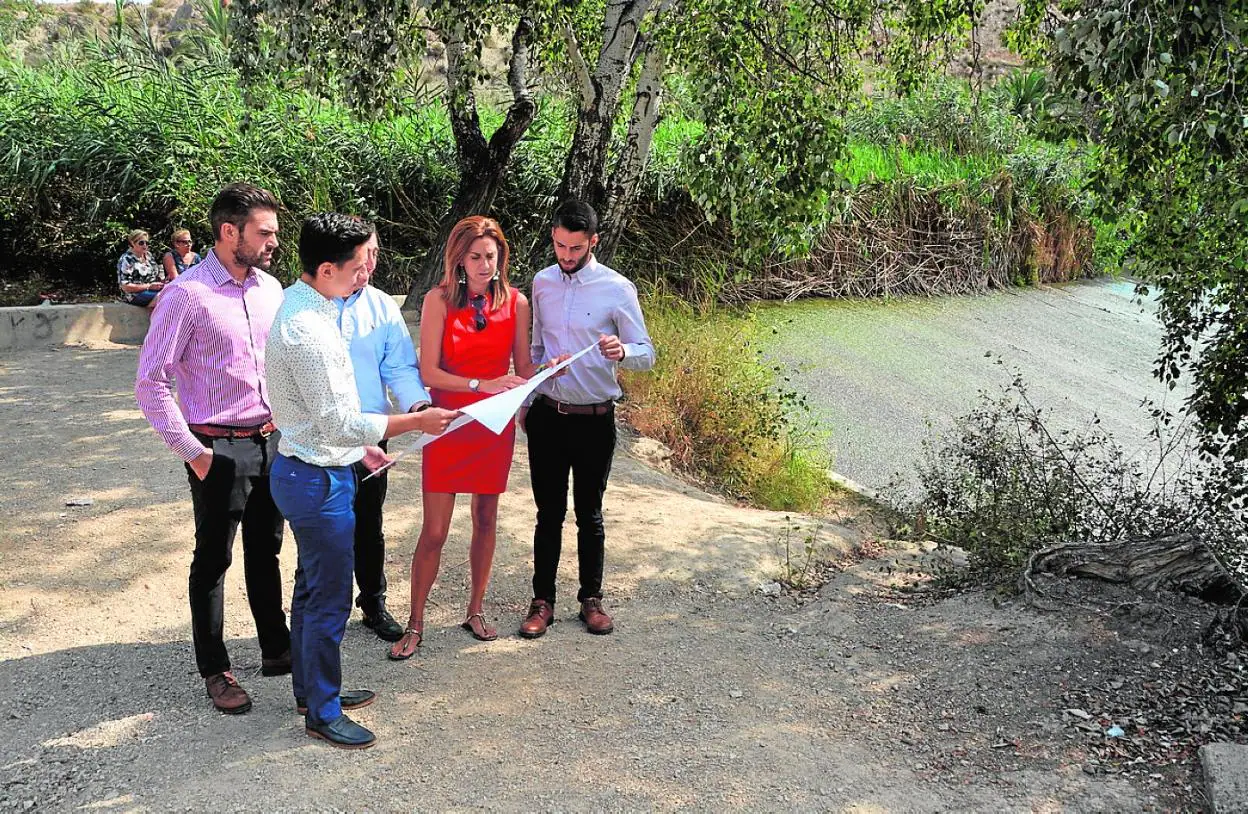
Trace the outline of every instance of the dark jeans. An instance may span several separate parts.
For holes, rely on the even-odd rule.
[[[356,492],[356,478],[351,466],[319,467],[291,457],[278,455],[271,472],[273,497],[289,522],[298,548],[298,564],[292,606],[292,688],[296,697],[306,699],[308,706],[307,721],[320,724],[331,723],[341,716],[341,645],[351,607],[351,580],[355,518],[353,506]]]
[[[270,495],[269,468],[277,450],[279,436],[276,432],[267,438],[219,439],[196,436],[214,451],[211,468],[203,482],[187,467],[195,519],[195,547],[189,575],[189,595],[196,660],[200,674],[206,677],[232,668],[223,639],[225,574],[232,561],[232,547],[238,527],[242,525],[245,584],[263,658],[278,658],[290,648],[290,636],[282,603],[282,583],[278,559],[283,539],[283,520]]]
[[[360,590],[355,603],[367,617],[374,617],[385,608],[387,583],[384,571],[385,555],[385,541],[383,529],[383,508],[388,486],[388,470],[380,475],[364,480],[370,473],[361,461],[354,465],[358,483],[354,505],[356,522],[354,540],[355,577]],[[380,446],[383,450],[387,449],[387,441],[381,441]]]
[[[616,429],[613,410],[601,416],[560,414],[544,400],[538,399],[528,412],[525,429],[528,439],[531,481],[537,512],[534,545],[533,596],[554,603],[556,598],[556,578],[561,551],[562,527],[566,515],[569,473],[572,477],[574,510],[577,527],[579,582],[578,601],[602,597],[605,537],[602,513],[602,501],[610,472],[616,441]]]

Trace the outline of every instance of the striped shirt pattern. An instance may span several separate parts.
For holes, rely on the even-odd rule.
[[[241,283],[233,278],[214,252],[164,288],[151,318],[151,324],[140,355],[135,392],[140,409],[168,446],[186,462],[204,453],[204,445],[189,431],[188,423],[243,427],[262,425],[272,418],[265,376],[265,349],[269,331],[282,300],[282,287],[275,277],[252,267]]]

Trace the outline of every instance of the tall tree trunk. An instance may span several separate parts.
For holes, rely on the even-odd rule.
[[[443,256],[450,233],[456,223],[464,217],[489,213],[509,167],[514,150],[535,118],[536,106],[528,90],[529,41],[533,30],[531,20],[521,17],[512,38],[512,51],[508,67],[508,82],[514,99],[503,123],[487,142],[482,133],[473,88],[475,79],[462,27],[456,27],[447,39],[447,106],[456,148],[456,160],[459,177],[456,193],[449,211],[440,222],[437,236],[417,275],[412,281],[403,310],[417,310],[425,292],[437,284],[443,273]]]
[[[654,0],[608,0],[602,30],[602,47],[592,73],[570,26],[565,26],[564,36],[573,70],[578,80],[580,99],[577,124],[566,161],[563,176],[555,198],[556,205],[574,197],[590,204],[601,216],[606,208],[607,192],[605,167],[615,118],[619,111],[622,89],[631,76],[643,42],[640,33],[642,23]],[[549,244],[542,238],[534,246],[529,263],[536,268],[541,266]]]
[[[633,111],[629,122],[626,140],[621,149],[607,192],[604,210],[600,212],[603,224],[600,241],[595,253],[605,262],[609,262],[616,249],[640,190],[640,182],[647,164],[653,135],[661,117],[660,113],[665,57],[662,47],[652,41],[646,45],[643,66],[637,82]]]

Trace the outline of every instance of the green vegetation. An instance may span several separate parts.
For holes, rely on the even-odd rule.
[[[972,578],[1004,584],[1016,584],[1033,554],[1054,545],[1073,544],[1090,551],[1124,541],[1150,541],[1174,535],[1197,540],[1214,551],[1230,577],[1246,583],[1245,529],[1235,506],[1234,479],[1203,465],[1191,444],[1192,425],[1156,410],[1151,450],[1129,454],[1092,421],[1081,431],[1058,431],[1046,424],[1046,417],[1029,398],[1021,378],[1017,378],[998,398],[986,398],[939,438],[928,439],[918,471],[918,496],[893,500],[911,521],[908,531],[918,537],[960,547],[969,552]]]
[[[670,447],[675,464],[718,485],[731,496],[773,509],[818,512],[833,487],[827,474],[829,463],[820,438],[801,422],[806,409],[802,398],[784,389],[776,369],[764,360],[758,337],[762,329],[749,312],[721,308],[697,309],[681,298],[656,293],[646,298],[643,305],[651,335],[660,351],[655,369],[647,374],[625,374],[622,378],[627,396],[622,413],[632,426]]]
[[[1115,218],[1126,216],[1136,227],[1125,235],[1124,264],[1159,292],[1159,312],[1166,329],[1158,374],[1170,383],[1190,374],[1194,390],[1191,406],[1203,429],[1202,443],[1213,464],[1248,462],[1248,241],[1248,43],[1248,15],[1242,2],[1204,4],[1146,0],[1062,0],[1059,15],[1044,0],[1026,0],[1015,46],[1052,66],[1053,84],[1068,93],[1103,150],[1093,178],[1100,205]]]
[[[692,36],[708,49],[731,50],[762,7],[706,3],[732,25],[715,32],[690,16],[655,29],[654,47],[673,57],[664,70],[664,115],[654,128],[632,191],[603,193],[609,221],[619,232],[613,262],[653,293],[645,304],[661,354],[658,371],[627,379],[629,419],[673,448],[678,463],[736,496],[779,509],[815,510],[828,494],[827,463],[797,401],[757,352],[757,326],[747,311],[728,310],[715,303],[798,296],[951,293],[1036,281],[1063,280],[1097,271],[1094,237],[1114,230],[1093,221],[1082,185],[1091,159],[1085,148],[1042,129],[1048,96],[1031,78],[974,97],[963,81],[913,82],[923,55],[902,45],[957,24],[965,5],[942,2],[895,43],[897,76],[912,95],[863,100],[855,69],[804,65],[809,80],[795,81],[791,66],[768,65],[765,46],[791,49],[809,40],[821,23],[814,17],[764,29],[767,42],[751,44],[747,70],[713,78],[692,72],[678,45]],[[493,184],[474,200],[502,222],[513,244],[513,277],[523,284],[542,261],[549,209],[569,184],[570,158],[584,138],[582,115],[589,101],[608,117],[611,148],[605,157],[582,156],[590,188],[623,164],[634,129],[627,108],[643,92],[644,58],[620,92],[624,105],[571,91],[565,77],[547,76],[527,122],[517,122],[511,108],[462,95],[475,87],[483,100],[507,100],[509,92],[486,78],[485,58],[468,47],[466,85],[451,88],[463,108],[438,101],[413,54],[404,55],[373,104],[361,106],[372,79],[353,85],[336,56],[319,79],[276,57],[266,36],[276,17],[252,31],[213,0],[202,0],[196,21],[169,37],[153,32],[139,9],[120,5],[76,38],[66,36],[39,51],[6,49],[0,62],[0,298],[28,302],[53,286],[87,294],[110,291],[123,233],[134,225],[149,229],[161,250],[174,228],[189,227],[202,247],[210,239],[204,217],[209,201],[223,183],[241,178],[269,187],[283,202],[287,248],[276,269],[289,280],[295,271],[290,241],[302,216],[326,208],[358,213],[379,223],[384,250],[377,283],[398,293],[424,280],[448,217],[464,199],[465,157],[509,128],[524,125],[507,158],[472,169]],[[30,33],[36,6],[0,8],[0,29],[17,41]],[[824,43],[802,59],[850,54],[858,43],[853,36]],[[584,4],[577,36],[596,36],[595,4]],[[251,14],[259,4],[241,3],[230,11]],[[600,55],[589,47],[581,56],[590,67]],[[813,95],[809,82],[821,82],[830,95]]]

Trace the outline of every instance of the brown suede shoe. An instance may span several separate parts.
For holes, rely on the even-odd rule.
[[[610,634],[614,630],[612,618],[603,610],[601,599],[595,598],[590,598],[581,603],[581,610],[578,617],[585,623],[587,631],[593,634],[598,635]]]
[[[207,677],[205,681],[207,693],[218,710],[226,714],[240,714],[248,712],[251,708],[252,702],[248,694],[239,684],[231,672],[227,671]]]
[[[537,638],[543,635],[549,626],[555,622],[552,604],[541,599],[533,599],[526,618],[520,627],[519,634],[525,638]]]

